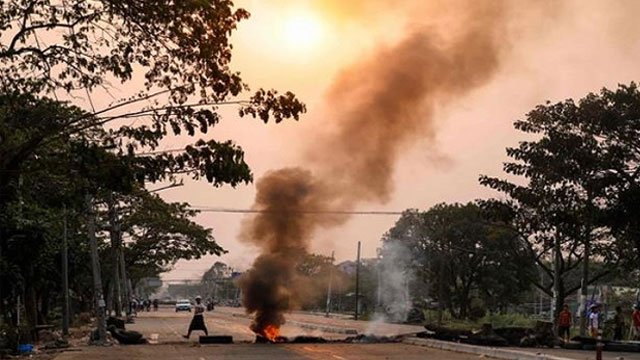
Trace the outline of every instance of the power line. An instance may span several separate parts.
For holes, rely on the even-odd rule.
[[[184,148],[179,148],[163,150],[152,151],[136,153],[135,156],[137,157],[151,155],[155,155],[169,153],[173,153],[184,152],[186,151],[186,147]],[[199,149],[196,147],[194,147],[194,149]]]
[[[250,209],[222,208],[217,208],[198,206],[191,206],[190,209],[202,212],[217,213],[246,214],[258,214],[281,213],[286,213],[294,215],[312,215],[316,214],[329,215],[372,215],[393,216],[402,215],[403,211],[361,211],[339,210],[301,210],[303,209],[288,210]]]

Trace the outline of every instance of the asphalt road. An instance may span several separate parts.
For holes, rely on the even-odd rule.
[[[458,360],[477,359],[478,355],[464,354],[399,343],[361,344],[330,343],[326,344],[254,344],[255,335],[248,329],[251,321],[240,308],[218,308],[214,311],[205,313],[205,321],[211,335],[231,335],[234,339],[234,344],[226,345],[198,345],[198,338],[201,333],[193,333],[191,339],[187,340],[181,336],[186,333],[192,314],[187,312],[175,313],[172,308],[166,307],[157,312],[141,313],[136,319],[135,324],[128,324],[127,329],[139,331],[151,342],[147,345],[96,347],[84,347],[60,354],[55,360],[82,360],[86,359],[107,360],[121,359],[142,360],[165,360],[174,359],[187,360],[224,359],[231,358],[240,360],[245,359],[336,359],[340,360],[373,359],[400,359],[404,360],[417,359],[445,359]],[[321,336],[327,339],[343,339],[351,335],[341,330],[346,330],[385,336],[410,334],[422,331],[423,327],[389,324],[371,321],[356,321],[343,318],[328,318],[311,314],[295,312],[287,315],[287,323],[282,329],[282,335],[291,338],[301,335]],[[514,350],[541,353],[574,359],[595,359],[594,352],[540,349],[519,349]],[[640,354],[632,353],[605,353],[603,360],[626,359],[640,360]]]
[[[187,344],[178,344],[170,345],[113,346],[106,348],[92,347],[84,348],[80,351],[64,353],[54,359],[59,360],[113,360],[117,359],[138,360],[167,360],[171,359],[182,360],[232,359],[236,360],[255,359],[265,360],[269,359],[288,360],[300,359],[323,360],[395,359],[410,360],[466,360],[477,359],[477,356],[448,352],[416,346],[400,344],[327,344],[316,345],[296,344],[244,344],[191,346]]]
[[[182,338],[188,327],[192,314],[184,312],[176,313],[170,308],[161,308],[158,312],[140,313],[134,324],[129,324],[126,328],[142,332],[152,343],[147,345],[96,347],[84,347],[60,354],[55,360],[82,360],[86,359],[105,360],[125,359],[132,360],[163,360],[176,359],[185,360],[232,359],[236,360],[249,359],[277,359],[281,360],[296,359],[328,359],[347,360],[370,359],[398,359],[409,360],[414,359],[433,360],[440,359],[463,360],[477,359],[477,356],[454,353],[399,343],[369,344],[346,344],[340,343],[318,344],[254,344],[255,336],[249,329],[250,319],[244,315],[242,309],[220,308],[205,314],[205,321],[211,335],[232,335],[235,343],[230,345],[201,345],[197,343],[200,333],[194,333],[189,341]],[[370,332],[380,335],[395,335],[420,331],[421,327],[387,324],[322,317],[301,313],[294,313],[287,316],[289,323],[282,327],[282,335],[289,337],[301,335],[321,336],[328,339],[343,339],[350,334],[310,329],[317,326],[326,330],[345,329]]]
[[[395,325],[364,321],[357,321],[334,318],[329,318],[301,313],[287,314],[287,323],[281,329],[283,336],[292,338],[299,335],[320,336],[329,339],[342,339],[351,335],[344,332],[335,332],[335,330],[347,330],[386,336],[420,332],[424,328],[417,326]],[[170,344],[198,341],[198,337],[203,332],[194,332],[189,341],[181,337],[186,333],[193,313],[185,312],[176,313],[172,308],[162,306],[158,312],[140,312],[134,324],[127,325],[127,329],[135,330],[140,332],[153,343]],[[205,312],[205,322],[210,335],[232,335],[235,342],[251,342],[255,341],[255,335],[249,328],[251,321],[242,308],[216,308],[214,312]]]

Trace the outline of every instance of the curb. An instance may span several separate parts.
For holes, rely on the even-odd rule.
[[[549,355],[542,353],[534,353],[522,351],[502,349],[493,347],[486,347],[450,342],[438,340],[413,337],[409,337],[403,340],[403,343],[408,344],[433,348],[442,350],[486,356],[493,358],[509,360],[576,360],[570,358],[560,357]]]
[[[353,335],[357,335],[358,331],[355,329],[329,326],[311,323],[295,321],[293,320],[287,320],[286,323],[297,326],[301,328],[312,330],[320,330],[326,332],[342,334]],[[232,317],[252,318],[251,316],[244,314],[232,313]]]

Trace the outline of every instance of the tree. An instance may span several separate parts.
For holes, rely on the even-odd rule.
[[[214,281],[223,279],[230,278],[232,274],[231,275],[232,269],[228,265],[219,261],[217,261],[203,274],[202,279],[203,282],[208,281]]]
[[[303,257],[297,264],[296,270],[297,268],[298,275],[302,276],[313,277],[321,276],[325,277],[328,276],[329,270],[332,266],[333,259],[331,257],[319,254],[310,254],[306,253]]]
[[[17,116],[5,118],[6,124],[0,124],[2,143],[0,147],[0,191],[7,192],[9,183],[19,176],[21,164],[44,143],[77,134],[89,137],[86,130],[99,129],[105,124],[124,119],[136,119],[135,125],[115,125],[102,135],[102,144],[115,147],[120,154],[132,157],[136,151],[152,151],[168,133],[194,135],[206,132],[220,121],[218,107],[225,104],[240,105],[239,114],[257,117],[266,122],[273,117],[277,123],[286,118],[298,118],[306,109],[290,92],[280,96],[276,91],[259,90],[247,100],[237,100],[238,96],[249,89],[238,74],[230,69],[232,46],[228,39],[238,22],[250,16],[245,9],[234,9],[230,0],[143,1],[77,0],[68,1],[24,0],[4,3],[0,15],[0,94],[8,100],[6,107],[13,107]],[[177,173],[188,173],[197,178],[204,177],[214,185],[233,184],[251,181],[251,175],[243,159],[243,151],[230,141],[198,140],[179,154],[155,153],[136,161],[145,168],[147,180],[158,181]],[[40,98],[46,94],[66,93],[74,98],[87,96],[90,103],[92,93],[99,88],[108,94],[111,81],[130,82],[138,76],[145,79],[142,91],[117,100],[108,108],[83,112],[76,109],[72,112],[46,111],[55,101]],[[23,117],[19,109],[33,109]],[[40,43],[46,38],[46,45]]]
[[[217,261],[203,274],[201,282],[204,286],[203,295],[212,299],[215,303],[229,306],[230,305],[234,306],[237,304],[239,292],[234,283],[232,277],[233,273],[233,269],[223,262]]]
[[[21,0],[3,3],[0,15],[0,215],[0,267],[11,268],[4,257],[11,240],[26,233],[16,223],[33,220],[13,208],[19,209],[28,191],[35,197],[45,188],[38,181],[39,167],[53,167],[64,172],[61,188],[46,188],[58,196],[76,199],[88,193],[95,198],[98,206],[105,198],[97,198],[112,191],[126,196],[145,182],[172,181],[179,176],[188,175],[196,179],[204,178],[214,186],[235,185],[253,180],[242,149],[230,141],[198,140],[175,152],[153,152],[167,135],[185,133],[192,137],[206,133],[220,121],[219,105],[239,105],[239,115],[279,122],[286,118],[299,118],[306,108],[293,94],[260,89],[248,98],[238,98],[250,89],[230,67],[232,47],[228,39],[238,22],[250,16],[246,10],[234,8],[230,0],[145,1],[77,0],[67,1]],[[175,220],[189,210],[182,204],[173,209],[163,208],[174,225],[183,227],[196,242],[183,249],[170,247],[166,252],[159,251],[158,263],[141,271],[161,271],[178,256],[196,257],[208,252],[222,251],[209,237],[188,224]],[[134,78],[144,78],[143,90],[128,94],[102,109],[95,109],[92,99],[97,90],[110,95],[111,82],[131,83]],[[84,96],[91,106],[91,112],[60,101],[57,96],[73,99]],[[41,228],[30,235],[33,239],[44,239],[45,229]],[[71,212],[79,216],[87,210],[77,207]],[[127,125],[117,124],[122,119],[136,120]],[[4,288],[4,270],[0,279],[0,289]],[[49,210],[53,213],[59,208],[52,206]],[[140,238],[145,245],[151,240]],[[156,221],[153,226],[164,225]]]
[[[469,317],[473,300],[484,300],[486,305],[494,309],[498,309],[512,303],[518,299],[518,295],[529,289],[520,279],[532,272],[532,264],[521,256],[519,251],[505,252],[506,248],[520,249],[520,245],[517,241],[515,233],[489,222],[477,205],[470,203],[465,205],[455,204],[438,204],[426,212],[406,211],[393,228],[384,235],[382,242],[386,245],[396,243],[402,244],[412,256],[406,259],[405,267],[415,267],[419,269],[418,278],[422,280],[422,287],[427,287],[437,300],[442,309],[447,308],[453,316],[461,318]]]
[[[128,206],[127,213],[122,220],[122,231],[129,240],[124,245],[124,250],[127,267],[131,275],[131,280],[133,284],[144,277],[156,276],[166,271],[180,259],[198,259],[207,254],[220,255],[225,252],[215,241],[212,235],[212,230],[203,227],[191,220],[199,211],[190,209],[187,203],[167,203],[158,196],[144,191],[140,191],[123,203]]]
[[[199,112],[191,105],[194,97],[198,98],[195,108],[208,104],[219,104],[249,89],[238,73],[230,70],[232,48],[229,38],[239,22],[250,17],[245,9],[234,9],[231,0],[133,1],[92,0],[88,1],[25,0],[5,2],[0,15],[0,32],[4,35],[0,44],[2,89],[16,89],[30,94],[60,90],[72,93],[109,87],[109,81],[130,82],[138,72],[142,72],[145,90],[128,99],[126,105],[149,99],[159,103],[155,98],[162,96],[163,106],[146,108],[143,113],[154,112],[172,126],[185,125],[185,130],[192,132],[196,124],[205,128],[217,121],[215,112]],[[279,120],[295,116],[302,108],[290,92],[282,97],[271,91],[259,90],[241,111],[265,120],[272,114]],[[77,124],[79,118],[72,118],[67,125]],[[169,120],[176,116],[181,117],[177,123]],[[110,109],[121,108],[126,104],[120,103]],[[92,115],[106,114],[102,110]],[[47,45],[39,43],[46,38]],[[114,120],[108,117],[104,121]]]
[[[11,305],[25,293],[24,302],[27,307],[27,322],[32,326],[46,319],[49,295],[55,296],[59,291],[59,256],[61,248],[61,232],[63,207],[73,216],[68,219],[74,229],[83,230],[85,225],[77,223],[86,210],[83,199],[86,193],[93,194],[95,205],[105,210],[114,191],[121,205],[128,209],[125,231],[136,242],[130,243],[126,250],[132,258],[128,270],[134,281],[145,276],[155,276],[164,271],[180,258],[193,258],[208,254],[220,254],[223,250],[214,242],[210,229],[205,229],[188,219],[197,213],[189,209],[188,204],[168,204],[140,187],[149,173],[168,166],[147,166],[147,159],[110,153],[99,141],[104,140],[105,131],[94,129],[81,134],[71,135],[45,142],[33,149],[30,155],[20,161],[20,175],[5,183],[0,214],[0,264],[2,271],[0,286],[0,308],[4,308],[5,300]],[[0,97],[0,129],[4,139],[12,140],[0,147],[11,152],[12,145],[20,143],[22,135],[28,135],[28,123],[40,124],[36,120],[40,115],[61,118],[82,110],[55,101],[16,94]],[[231,181],[245,175],[228,172],[233,166],[228,164],[216,181]],[[110,218],[98,218],[99,239],[105,230],[111,230]],[[107,252],[102,245],[102,262],[117,268],[115,261],[107,261]],[[114,280],[107,275],[105,284],[109,284]],[[84,283],[76,289],[92,288]],[[198,151],[193,151],[194,159],[199,158]],[[79,257],[83,261],[87,261],[87,257]]]
[[[616,92],[603,89],[599,95],[589,94],[577,103],[572,100],[539,106],[527,114],[526,119],[515,122],[516,129],[534,136],[534,140],[521,142],[517,148],[508,148],[507,153],[514,161],[504,164],[506,174],[522,177],[525,182],[515,182],[484,176],[479,179],[481,183],[507,195],[506,201],[493,200],[484,203],[485,207],[517,229],[541,269],[551,280],[552,287],[544,287],[535,281],[536,286],[550,295],[555,292],[557,313],[560,309],[565,297],[580,288],[581,284],[566,286],[564,279],[573,269],[583,263],[583,296],[587,285],[605,276],[619,265],[620,261],[628,262],[629,257],[625,248],[625,234],[630,235],[637,217],[634,212],[636,207],[628,202],[638,188],[638,160],[640,120],[640,97],[635,83],[628,86],[621,85]],[[590,256],[603,260],[607,267],[591,275],[587,264]]]

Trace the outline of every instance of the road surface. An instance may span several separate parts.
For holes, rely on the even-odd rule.
[[[193,333],[191,339],[187,340],[181,336],[186,333],[192,313],[175,313],[172,308],[164,307],[157,312],[140,313],[134,324],[128,324],[127,329],[139,331],[151,342],[147,345],[96,347],[83,347],[58,355],[55,360],[82,360],[86,359],[105,360],[125,359],[136,360],[167,360],[171,359],[190,360],[231,359],[276,359],[280,360],[297,359],[328,359],[347,360],[370,359],[400,359],[404,360],[419,359],[429,360],[434,359],[469,360],[478,359],[477,355],[456,353],[400,343],[362,344],[331,343],[325,344],[254,344],[255,335],[248,329],[251,321],[240,308],[218,308],[214,311],[205,313],[205,321],[211,335],[232,335],[235,343],[228,345],[198,345],[198,337],[201,333]],[[299,335],[321,336],[327,339],[343,339],[350,336],[349,332],[368,333],[388,336],[409,334],[422,331],[423,327],[380,323],[369,321],[356,321],[343,318],[331,318],[298,312],[287,314],[287,323],[282,329],[282,335],[292,338]],[[517,349],[518,351],[541,352],[552,355],[574,359],[595,359],[594,352],[539,349]],[[628,360],[640,360],[640,354],[630,353],[608,353],[604,352],[603,360],[623,359]]]
[[[287,323],[281,329],[283,336],[294,337],[299,335],[320,336],[329,339],[342,339],[348,336],[353,336],[352,332],[363,333],[370,333],[382,336],[389,336],[415,333],[425,330],[421,327],[373,322],[330,318],[302,313],[287,314]],[[127,329],[139,331],[153,343],[167,343],[174,344],[188,341],[181,337],[186,334],[192,313],[184,312],[177,313],[171,308],[162,306],[158,312],[144,312],[139,314],[134,324],[127,325]],[[249,328],[251,321],[242,308],[232,308],[218,307],[212,312],[205,312],[205,321],[210,335],[232,335],[235,342],[251,342],[255,341],[255,335]],[[201,332],[193,332],[190,342],[197,342]]]
[[[194,333],[189,341],[181,337],[186,332],[192,314],[184,312],[176,313],[170,308],[161,308],[158,312],[140,313],[134,324],[128,324],[126,328],[141,332],[153,343],[148,345],[96,347],[84,347],[60,354],[55,360],[82,360],[86,359],[103,360],[125,359],[132,360],[167,360],[171,359],[190,360],[229,359],[239,360],[246,359],[276,359],[280,360],[303,359],[357,360],[362,359],[397,359],[410,360],[414,359],[433,360],[443,359],[460,360],[477,359],[477,356],[454,353],[399,343],[371,344],[344,344],[340,343],[320,344],[254,344],[255,336],[249,329],[251,320],[245,315],[242,309],[228,308],[218,308],[213,312],[205,313],[205,321],[211,335],[232,335],[235,343],[230,345],[201,345],[197,343],[200,333]],[[366,330],[381,335],[394,335],[422,331],[422,327],[398,325],[330,318],[300,313],[293,313],[286,316],[289,323],[282,327],[282,335],[289,337],[301,335],[321,336],[330,339],[342,339],[353,335],[334,332],[339,329],[362,332]],[[329,331],[311,329],[315,326]]]
[[[477,355],[469,355],[443,351],[416,346],[400,344],[250,344],[214,345],[191,346],[187,344],[161,345],[116,346],[107,348],[89,347],[77,352],[65,352],[54,360],[113,360],[117,359],[138,360],[198,360],[229,359],[238,360],[253,359],[266,360],[270,359],[287,360],[301,359],[320,360],[353,360],[376,359],[429,360],[467,360],[478,359]]]

